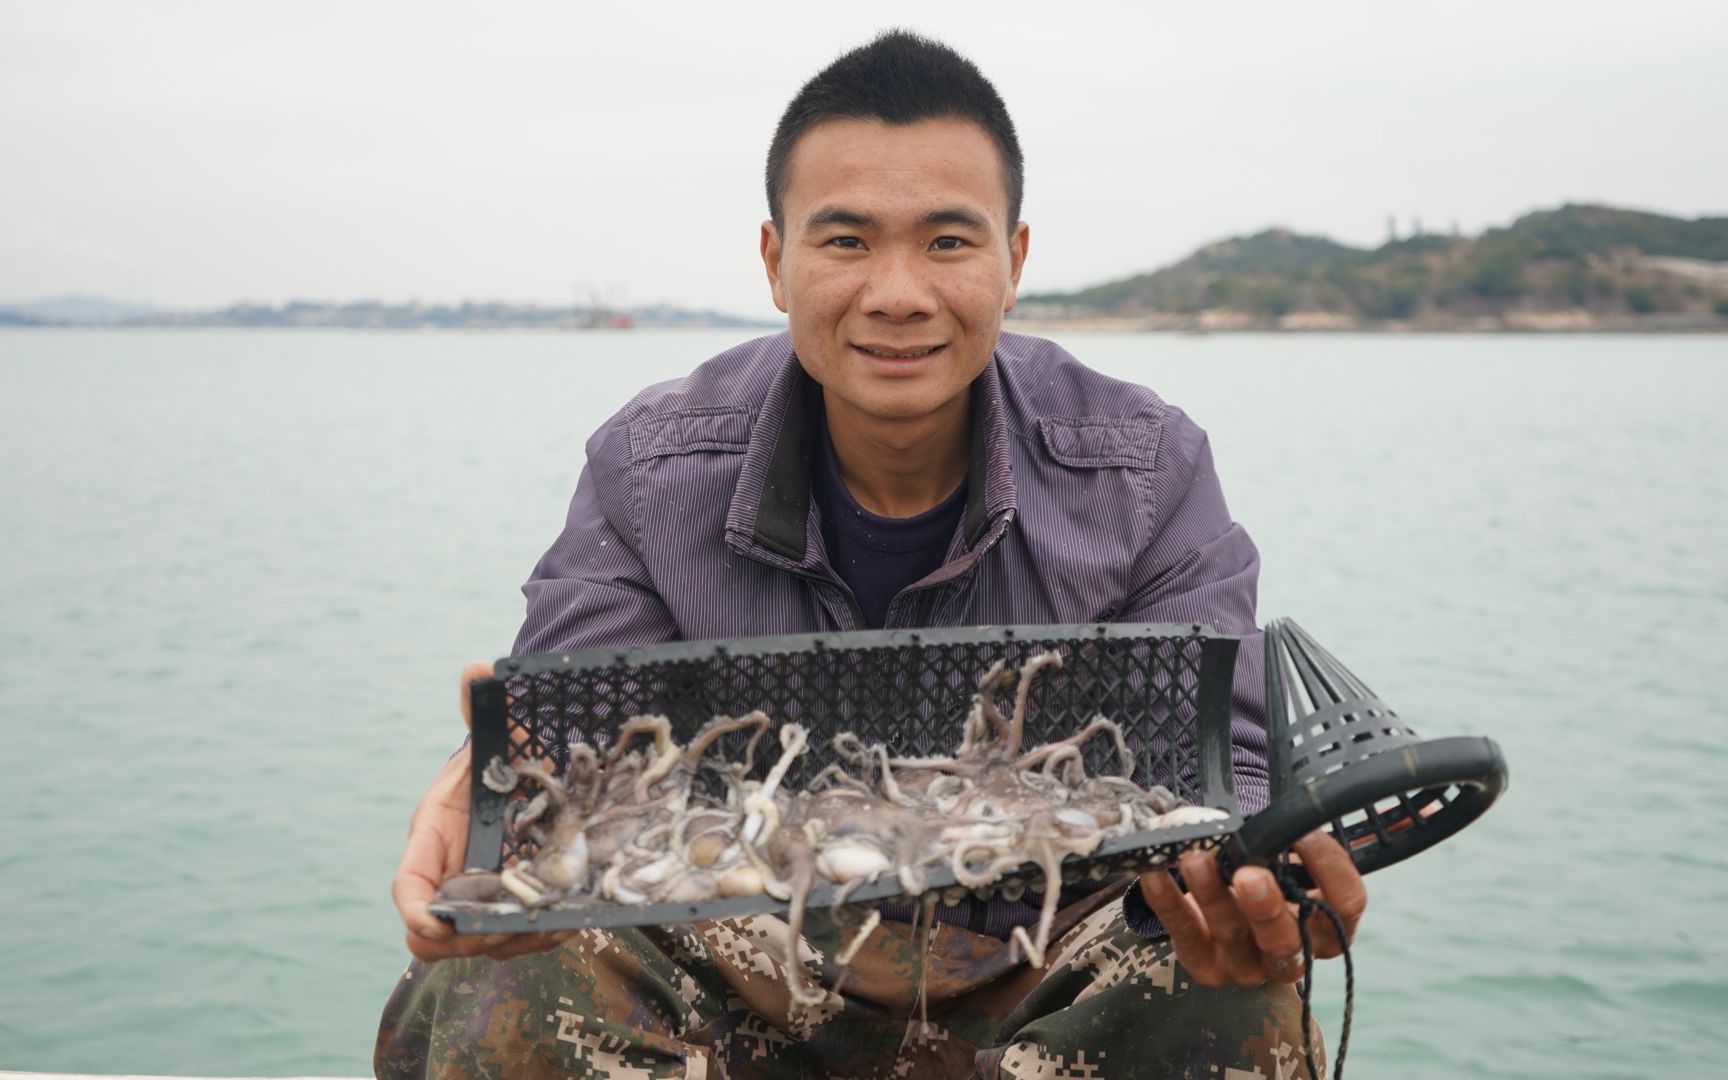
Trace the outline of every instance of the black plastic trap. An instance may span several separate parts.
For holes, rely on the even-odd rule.
[[[472,684],[474,781],[466,867],[491,871],[535,854],[531,844],[505,834],[506,803],[529,796],[521,787],[503,796],[484,786],[478,775],[495,756],[510,764],[542,756],[565,768],[569,744],[584,740],[604,751],[619,725],[636,715],[665,715],[681,744],[712,719],[763,710],[775,724],[803,723],[811,738],[786,781],[797,787],[832,760],[826,752],[833,736],[845,730],[903,757],[954,752],[981,676],[998,660],[1014,670],[1037,653],[1055,649],[1065,663],[1039,673],[1029,699],[1023,745],[1027,748],[1069,736],[1100,714],[1122,725],[1141,785],[1163,784],[1189,802],[1226,811],[1220,821],[1121,837],[1063,865],[1064,882],[1076,883],[1163,864],[1194,845],[1227,849],[1227,863],[1268,863],[1314,827],[1341,837],[1364,872],[1386,866],[1451,835],[1485,810],[1505,784],[1505,765],[1491,739],[1421,740],[1353,676],[1290,621],[1274,621],[1266,630],[1272,798],[1269,808],[1243,821],[1233,789],[1229,734],[1232,676],[1240,640],[1196,624],[1105,624],[868,631],[692,642],[507,658],[498,662],[495,677]],[[786,904],[765,896],[642,906],[557,906],[531,911],[452,903],[433,908],[464,932],[501,932],[682,922],[783,911]],[[1026,866],[977,896],[1045,887],[1035,866]],[[1099,738],[1085,748],[1088,775],[1116,770],[1114,748]],[[952,903],[967,891],[942,866],[927,873],[932,894]],[[856,903],[900,895],[898,880],[887,874],[850,894]],[[758,748],[754,772],[759,780],[777,755],[772,737]],[[814,889],[811,907],[833,903],[836,887]],[[738,758],[748,737],[738,732],[720,746]],[[1005,714],[1013,707],[1011,684],[998,701]]]

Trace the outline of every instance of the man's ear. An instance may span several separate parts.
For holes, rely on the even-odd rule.
[[[1017,302],[1017,292],[1022,270],[1029,250],[1029,226],[1022,220],[1016,226],[1011,236],[1009,250],[1011,263],[1010,270],[1010,284],[1003,312],[1011,311]]]
[[[784,314],[788,311],[781,271],[782,244],[778,230],[770,218],[762,222],[760,237],[760,251],[771,289],[773,299],[778,309]]]

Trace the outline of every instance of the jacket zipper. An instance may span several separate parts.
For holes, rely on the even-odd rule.
[[[977,572],[977,562],[1000,541],[1001,536],[1013,519],[1011,511],[999,526],[992,530],[976,551],[972,565],[963,573],[921,590],[921,594],[915,603],[913,619],[909,626],[913,628],[928,627],[938,604],[940,596],[946,589],[957,587],[958,583]]]
[[[866,620],[856,600],[849,591],[832,579],[810,571],[782,566],[737,547],[732,547],[734,551],[743,557],[772,569],[795,576],[836,591],[845,599],[853,625],[850,629],[862,629],[867,627]]]
[[[852,629],[866,629],[867,623],[864,614],[849,590],[836,580],[807,570],[780,565],[753,553],[740,546],[727,545],[737,554],[761,565],[838,591],[845,601],[853,623]],[[934,612],[937,594],[951,581],[921,590],[925,594],[917,603],[922,609],[912,627],[917,628],[925,625]],[[1014,514],[1010,512],[977,549],[977,557],[981,557],[1000,540],[1001,535],[1012,522]],[[887,629],[904,628],[884,626]]]

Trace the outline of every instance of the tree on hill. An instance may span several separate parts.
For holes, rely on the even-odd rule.
[[[1568,204],[1558,209],[1527,214],[1505,229],[1490,229],[1482,237],[1483,242],[1493,240],[1513,245],[1530,259],[1579,259],[1588,255],[1607,256],[1619,250],[1632,249],[1649,256],[1665,256],[1717,261],[1728,261],[1728,218],[1704,218],[1689,220],[1652,213],[1601,206]]]

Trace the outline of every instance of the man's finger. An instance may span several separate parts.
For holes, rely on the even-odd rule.
[[[462,670],[459,683],[459,693],[460,709],[465,724],[471,732],[473,719],[470,685],[473,681],[487,679],[493,677],[494,669],[492,664],[481,661],[474,661],[467,664]]]
[[[1289,982],[1300,977],[1303,969],[1299,926],[1270,872],[1262,867],[1245,866],[1235,872],[1231,886],[1239,907],[1248,923],[1266,972],[1275,980]]]
[[[431,913],[430,906],[436,895],[436,887],[413,877],[404,875],[397,878],[392,885],[392,896],[402,922],[411,936],[430,941],[444,940],[455,934],[450,924]]]
[[[1140,881],[1142,894],[1169,934],[1177,960],[1201,986],[1220,986],[1228,979],[1228,973],[1221,961],[1210,933],[1193,899],[1183,894],[1167,870],[1155,869],[1142,874]]]
[[[487,951],[487,955],[496,960],[505,960],[532,953],[544,951],[557,947],[580,931],[569,930],[551,933],[510,935],[511,940]]]
[[[429,963],[435,962],[444,958],[444,954],[440,944],[419,936],[411,931],[405,935],[405,945],[412,956],[419,960]]]
[[[427,911],[443,879],[460,869],[465,847],[468,772],[465,759],[447,764],[429,788],[412,816],[407,842],[391,886],[392,898],[406,927],[412,935],[437,940],[451,935],[450,926]]]
[[[502,944],[507,935],[476,936],[452,934],[440,941],[410,933],[404,936],[409,952],[422,962],[433,963],[448,959],[469,957],[481,954]]]
[[[406,927],[413,936],[435,940],[449,937],[454,932],[449,925],[430,913],[429,906],[436,897],[444,858],[434,834],[428,830],[416,830],[410,837],[407,849],[391,885],[392,899]]]
[[[1329,957],[1339,955],[1344,945],[1354,940],[1356,928],[1366,909],[1367,895],[1365,884],[1349,853],[1330,834],[1317,830],[1296,841],[1294,848],[1316,885],[1321,896],[1338,915],[1344,926],[1345,936],[1341,943],[1329,918],[1319,911],[1312,922],[1317,955]]]
[[[456,935],[441,944],[446,956],[464,958],[487,955],[508,944],[515,935],[503,934],[491,934],[489,935]]]
[[[444,960],[482,956],[501,961],[557,947],[581,931],[567,930],[557,932],[518,934],[454,935],[447,940],[433,941],[410,934],[405,938],[409,951],[425,963],[436,963]]]
[[[1230,978],[1243,986],[1252,987],[1264,984],[1267,975],[1248,922],[1223,878],[1214,853],[1209,850],[1194,850],[1184,854],[1180,861],[1182,872],[1191,894],[1196,900],[1229,970]]]

